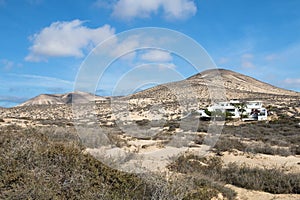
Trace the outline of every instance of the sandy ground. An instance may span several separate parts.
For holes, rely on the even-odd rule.
[[[181,148],[171,147],[161,148],[155,144],[158,141],[148,140],[136,140],[128,142],[132,145],[137,146],[147,146],[147,147],[139,150],[135,157],[133,157],[116,168],[130,172],[134,172],[136,173],[148,171],[161,172],[168,172],[166,166],[175,158],[189,149],[185,148]],[[254,167],[278,167],[283,169],[287,172],[293,172],[300,173],[300,156],[292,156],[284,157],[276,155],[276,156],[260,154],[248,154],[237,151],[233,153],[225,152],[222,159],[226,165],[231,162],[235,162],[239,164],[247,164]],[[237,199],[240,200],[296,200],[300,199],[300,194],[272,194],[264,192],[244,189],[231,185],[227,184],[226,187],[230,188],[237,192]],[[125,156],[126,154],[124,150],[119,148],[106,149],[105,154],[113,157],[116,156]],[[104,151],[97,149],[87,149],[87,151],[93,155]],[[192,148],[192,152],[197,152],[197,148]]]
[[[184,153],[188,148],[179,148],[167,146],[166,148],[162,148],[160,145],[163,141],[147,140],[132,140],[131,136],[129,138],[128,144],[132,147],[128,149],[124,148],[124,149],[108,147],[101,149],[86,149],[86,151],[96,157],[100,154],[104,154],[108,157],[112,157],[111,162],[113,163],[114,159],[120,159],[121,166],[112,166],[112,167],[131,172],[158,171],[162,172],[167,171],[166,166],[182,153]],[[249,153],[245,153],[238,151],[232,152],[224,152],[224,155],[221,157],[225,164],[232,162],[242,164],[246,163],[248,166],[266,168],[276,167],[282,169],[288,173],[300,173],[300,156],[290,156],[286,157],[277,155],[253,154]],[[296,195],[286,194],[280,194],[276,195],[264,192],[249,190],[229,185],[226,186],[236,191],[238,195],[237,199],[242,200],[300,200],[300,194]],[[6,122],[0,122],[0,126],[6,126],[10,124],[15,124],[23,127],[32,126],[37,126],[33,121],[24,119],[4,118],[2,119]],[[200,148],[189,148],[195,152]],[[239,125],[236,121],[234,125]],[[129,153],[133,153],[134,157]]]
[[[235,162],[239,164],[241,164],[245,163],[251,167],[271,168],[274,167],[283,169],[287,172],[296,173],[300,173],[300,156],[291,156],[285,157],[277,155],[254,154],[245,153],[238,151],[237,151],[233,153],[225,152],[222,158],[222,159],[226,165],[227,164],[231,162]]]
[[[237,192],[237,200],[299,200],[300,198],[300,194],[272,194],[264,192],[259,191],[249,190],[241,188],[231,185],[227,185],[225,186],[231,189],[232,189]]]
[[[96,149],[87,148],[86,151],[91,154],[97,158],[106,158],[106,162],[113,161],[117,161],[113,163],[105,163],[112,167],[117,169],[129,172],[135,172],[135,173],[152,171],[153,172],[163,172],[167,170],[166,166],[176,159],[180,154],[185,152],[188,148],[184,147],[179,148],[168,146],[164,148],[160,148],[155,146],[152,146],[138,153],[133,153],[129,151],[120,148],[104,147]],[[140,145],[145,144],[145,141],[142,141]],[[150,140],[146,143],[150,144]]]

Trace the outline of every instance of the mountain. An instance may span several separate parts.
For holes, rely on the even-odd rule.
[[[60,104],[64,104],[64,103],[60,97],[60,95],[54,94],[42,94],[29,100],[19,105],[20,106],[38,105],[45,105]]]
[[[251,100],[259,99],[276,100],[280,101],[280,98],[286,98],[293,97],[300,98],[300,93],[298,92],[292,91],[279,88],[245,75],[228,70],[222,69],[210,69],[212,70],[207,70],[192,76],[184,80],[160,85],[150,88],[122,98],[123,99],[131,99],[140,98],[138,99],[150,98],[156,101],[174,101],[178,100],[183,101],[190,101],[194,99],[205,101],[212,99],[216,100],[237,99],[253,99]],[[88,101],[97,101],[106,100],[106,98],[94,95],[89,93],[76,91],[71,93],[61,94],[42,94],[23,103],[19,106],[40,105],[69,104],[73,101],[76,103],[84,103]]]
[[[184,80],[160,85],[137,93],[130,96],[130,98],[150,98],[163,100],[174,99],[184,99],[188,100],[197,98],[198,99],[208,100],[210,98],[224,100],[223,96],[229,99],[267,99],[279,97],[299,97],[300,93],[276,87],[248,76],[228,70],[222,69],[210,69],[212,70],[207,70],[192,76]]]
[[[73,92],[64,94],[42,94],[27,101],[19,105],[20,106],[42,105],[50,105],[67,104],[71,104],[72,102],[79,103],[85,103],[91,101],[97,101],[106,100],[106,98],[98,96],[92,95],[94,94],[79,91],[75,91],[77,92]]]
[[[202,79],[205,79],[212,80],[212,78],[218,71],[223,81],[225,89],[228,90],[234,91],[235,93],[239,91],[242,92],[258,93],[265,94],[286,95],[299,95],[299,93],[292,91],[287,90],[273,86],[269,84],[258,80],[248,76],[228,70],[222,69],[218,69],[220,70],[208,70],[196,75],[189,78],[188,80],[193,81],[198,81]]]

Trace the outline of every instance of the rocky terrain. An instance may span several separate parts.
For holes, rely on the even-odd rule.
[[[279,88],[257,80],[253,78],[228,70],[220,69],[218,70],[208,70],[193,76],[185,80],[166,84],[151,88],[150,89],[133,94],[130,98],[151,97],[154,99],[163,100],[169,100],[173,98],[191,100],[196,98],[199,102],[208,101],[211,99],[220,100],[227,99],[255,99],[268,100],[272,99],[272,101],[277,102],[282,100],[291,98],[292,99],[299,98],[299,93]]]
[[[226,70],[208,70],[182,81],[161,85],[124,97],[105,98],[82,92],[38,96],[14,108],[0,108],[0,179],[4,180],[0,184],[0,198],[24,198],[17,191],[25,190],[28,198],[41,198],[44,190],[32,189],[45,184],[52,185],[48,190],[49,198],[71,198],[75,195],[88,197],[92,199],[100,198],[113,199],[139,199],[144,195],[146,200],[155,195],[159,199],[259,199],[261,195],[263,199],[300,199],[300,110],[299,93],[278,88],[241,74]],[[268,121],[258,122],[243,122],[237,119],[223,122],[213,121],[199,121],[199,115],[195,110],[206,107],[214,101],[227,99],[252,100],[262,100],[269,111]],[[74,180],[85,182],[95,181],[92,194],[79,189],[82,185],[76,185]],[[152,182],[144,182],[145,178],[128,176],[133,173],[146,172],[151,174],[146,180],[156,177],[152,173],[160,176]],[[105,169],[105,173],[94,174],[98,166],[103,170],[102,163],[117,172]],[[107,188],[114,188],[115,193],[102,194]],[[27,170],[27,174],[18,174],[19,166]],[[130,193],[128,183],[136,188]],[[14,170],[10,170],[8,163],[12,163]],[[150,193],[143,193],[144,188],[148,188]],[[30,179],[35,179],[34,185],[30,185]],[[101,185],[101,194],[95,193]],[[48,155],[42,159],[39,163],[39,156]],[[46,182],[38,177],[43,177],[51,182]],[[124,191],[128,192],[127,196],[121,197]],[[23,160],[18,157],[20,155],[28,159]],[[215,134],[219,129],[223,134]],[[67,187],[73,188],[69,194]],[[85,174],[80,177],[77,172]],[[52,158],[57,163],[51,163]],[[73,166],[73,161],[79,165]],[[63,175],[66,170],[68,176]],[[90,162],[92,166],[85,165]],[[118,174],[120,170],[125,172]],[[47,144],[45,149],[43,143]]]

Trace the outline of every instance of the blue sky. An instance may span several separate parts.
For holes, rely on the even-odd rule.
[[[82,63],[91,50],[99,43],[111,36],[134,28],[151,27],[160,27],[175,30],[183,33],[197,41],[211,56],[219,68],[224,68],[236,71],[283,88],[300,91],[300,1],[294,0],[189,0],[116,0],[109,1],[101,0],[0,0],[0,35],[1,39],[0,48],[0,106],[8,107],[16,105],[41,93],[60,93],[69,92],[74,89],[74,81]],[[128,59],[121,59],[114,63],[104,78],[103,84],[99,83],[98,91],[104,95],[110,95],[119,75],[126,73],[130,66],[137,63],[135,59],[130,60],[130,54]],[[193,75],[196,71],[189,68],[187,63],[166,52],[148,52],[148,54],[140,56],[145,61],[163,62],[167,66],[180,72],[183,78]]]

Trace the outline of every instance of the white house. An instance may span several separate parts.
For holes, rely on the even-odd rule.
[[[263,120],[267,120],[268,112],[267,114],[267,109],[263,107],[263,102],[261,101],[247,101],[245,111],[246,109],[246,113],[249,117],[248,120],[256,120],[260,121]],[[244,119],[247,120],[247,119],[248,118]]]
[[[228,102],[219,102],[207,108],[209,112],[219,111],[224,112],[222,113],[228,112],[232,114],[232,118],[238,118],[240,117],[240,113],[238,107],[236,105],[240,103],[240,102],[236,100],[232,100]]]
[[[214,112],[218,111],[224,113],[228,112],[232,114],[231,118],[240,118],[242,114],[243,115],[249,116],[247,118],[243,118],[243,121],[252,120],[267,120],[267,109],[263,107],[263,105],[262,101],[249,101],[243,102],[244,106],[243,107],[239,106],[243,104],[240,101],[236,100],[231,100],[228,102],[220,102],[216,103],[211,106],[210,106],[206,109],[210,112]],[[199,110],[198,113],[200,113],[201,117],[208,117],[204,110]],[[241,111],[242,108],[245,111]]]

